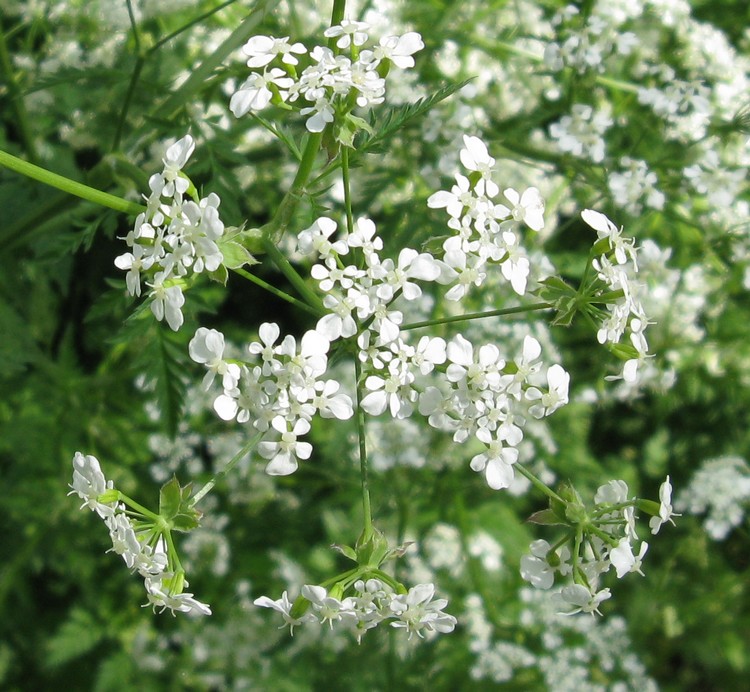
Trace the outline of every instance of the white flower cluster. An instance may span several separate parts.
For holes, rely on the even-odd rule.
[[[732,529],[740,525],[744,518],[746,509],[750,504],[750,468],[744,458],[729,456],[709,460],[704,463],[677,498],[676,507],[682,511],[692,515],[707,514],[704,525],[706,531],[712,539],[719,541],[726,539]]]
[[[519,295],[524,295],[529,274],[529,262],[520,243],[518,226],[523,224],[535,231],[540,231],[544,225],[544,203],[538,190],[532,186],[520,194],[512,188],[506,189],[503,194],[508,205],[492,202],[499,192],[499,188],[491,177],[495,159],[490,156],[485,143],[475,136],[463,136],[464,147],[460,152],[460,160],[470,176],[456,174],[456,183],[450,191],[438,191],[427,200],[430,208],[445,208],[450,218],[447,225],[457,233],[443,243],[444,261],[456,274],[455,283],[445,297],[450,300],[461,300],[472,284],[479,287],[485,280],[488,261],[498,263],[503,275]]]
[[[341,391],[338,381],[321,379],[327,369],[330,341],[318,331],[310,330],[302,337],[298,349],[295,337],[288,335],[277,345],[280,329],[276,323],[263,323],[259,330],[260,341],[247,345],[248,354],[261,360],[259,365],[228,363],[224,360],[224,337],[219,331],[199,328],[189,345],[189,352],[192,359],[209,369],[203,385],[209,386],[215,373],[221,373],[224,392],[214,400],[214,409],[223,420],[245,423],[252,419],[254,427],[265,435],[257,447],[260,455],[269,461],[265,471],[271,475],[289,475],[297,469],[299,459],[309,459],[313,447],[299,438],[309,432],[312,419],[317,413],[325,418],[349,419],[353,414],[352,399]]]
[[[448,604],[446,599],[434,599],[435,587],[432,583],[419,584],[409,589],[407,593],[396,593],[379,579],[359,580],[353,584],[355,595],[342,598],[333,597],[323,586],[306,585],[301,588],[301,595],[307,602],[296,612],[295,603],[290,602],[287,592],[283,592],[281,599],[274,601],[264,595],[254,601],[256,606],[272,608],[280,613],[293,634],[294,627],[311,622],[329,623],[330,628],[339,627],[352,632],[359,643],[367,631],[388,620],[393,628],[405,629],[410,639],[415,634],[423,638],[425,632],[449,633],[453,631],[457,622],[455,618],[442,610]]]
[[[631,158],[626,156],[620,159],[621,171],[614,171],[609,174],[608,185],[616,204],[632,215],[636,216],[641,213],[643,206],[657,210],[663,209],[666,199],[664,194],[657,189],[658,180],[656,174],[650,171],[645,161]]]
[[[623,480],[613,480],[599,487],[594,498],[595,506],[589,515],[597,530],[588,533],[576,552],[570,549],[568,540],[553,547],[543,538],[532,542],[529,555],[521,557],[521,577],[536,588],[546,590],[553,586],[556,573],[563,577],[572,576],[575,583],[562,587],[555,597],[567,614],[580,613],[600,614],[599,605],[611,597],[610,588],[599,589],[600,576],[614,566],[618,579],[631,572],[644,575],[640,568],[649,544],[644,541],[634,550],[638,539],[635,522],[635,510],[636,500],[628,497],[628,486]],[[658,511],[650,520],[649,525],[652,534],[657,534],[665,522],[674,523],[672,517],[676,516],[671,505],[671,484],[669,477],[660,485]]]
[[[230,109],[236,117],[263,110],[271,103],[293,103],[301,98],[309,104],[301,109],[301,114],[307,116],[306,127],[311,132],[322,132],[328,123],[333,122],[337,111],[349,112],[354,103],[361,108],[383,103],[385,91],[385,80],[381,75],[385,63],[403,69],[414,67],[413,54],[422,49],[424,45],[418,33],[409,32],[401,36],[388,36],[381,39],[377,45],[365,48],[369,41],[369,26],[363,22],[343,20],[341,24],[330,28],[323,34],[329,38],[336,38],[337,50],[348,50],[349,57],[324,46],[315,46],[309,53],[302,43],[289,44],[289,37],[277,38],[261,35],[250,38],[242,50],[248,58],[247,67],[264,70],[252,74],[233,95],[230,102]],[[297,76],[298,56],[305,55],[310,64]],[[281,66],[268,67],[274,63]]]
[[[565,115],[558,121],[550,125],[549,133],[560,151],[578,157],[590,159],[593,163],[600,163],[604,161],[606,153],[605,141],[603,136],[613,123],[610,112],[611,108],[607,102],[598,110],[594,110],[589,104],[573,104],[570,115]]]
[[[523,438],[522,426],[528,413],[538,419],[549,415],[568,401],[569,374],[559,365],[553,365],[542,375],[541,346],[532,336],[525,338],[522,355],[507,363],[494,343],[476,347],[459,333],[448,342],[440,337],[423,336],[415,346],[406,341],[406,332],[401,331],[402,314],[389,306],[394,299],[415,300],[422,292],[413,279],[449,281],[454,269],[426,253],[420,254],[409,248],[402,250],[397,261],[381,260],[377,252],[382,245],[370,220],[358,219],[354,233],[332,244],[327,239],[336,227],[331,219],[319,219],[314,226],[300,234],[301,247],[315,246],[324,253],[325,263],[313,266],[312,273],[326,293],[324,305],[333,311],[319,320],[316,330],[332,339],[357,336],[359,359],[365,371],[364,386],[367,391],[360,404],[368,414],[375,416],[387,411],[396,419],[408,418],[418,410],[433,428],[452,433],[454,441],[461,443],[474,436],[486,449],[471,460],[471,469],[485,474],[488,484],[494,489],[509,488],[514,476],[512,466],[518,459],[517,446]],[[341,257],[355,247],[365,248],[366,270],[342,263]],[[371,325],[360,330],[357,321]]]
[[[582,212],[581,216],[586,223],[597,232],[599,240],[606,239],[609,247],[608,252],[592,260],[592,265],[601,281],[605,283],[611,291],[622,291],[622,299],[607,303],[608,315],[601,324],[597,334],[599,343],[617,344],[628,329],[631,343],[636,352],[637,356],[626,361],[621,376],[608,379],[623,379],[628,383],[636,382],[638,374],[638,367],[648,355],[648,344],[644,334],[649,322],[638,295],[640,288],[631,278],[638,270],[635,245],[632,239],[623,237],[621,230],[602,213],[587,209]]]
[[[544,61],[552,70],[559,71],[566,67],[571,67],[581,74],[591,70],[602,73],[606,70],[605,60],[613,54],[623,56],[629,56],[640,41],[633,32],[620,30],[620,25],[632,16],[637,16],[641,10],[637,3],[632,3],[630,7],[623,7],[623,12],[609,13],[610,4],[596,4],[593,12],[586,14],[586,18],[582,19],[579,9],[572,4],[568,4],[556,14],[551,23],[557,30],[556,41],[546,44],[544,55]]]
[[[214,192],[202,199],[186,200],[185,196],[190,187],[190,182],[181,172],[194,150],[194,140],[187,135],[166,150],[163,173],[152,175],[149,180],[150,194],[147,199],[147,211],[137,216],[134,228],[125,239],[131,251],[115,258],[115,266],[127,271],[126,282],[129,294],[139,296],[141,292],[141,272],[153,271],[152,281],[145,284],[150,287],[151,309],[157,320],[165,320],[174,331],[178,330],[184,321],[181,310],[185,300],[182,290],[181,279],[191,273],[217,270],[222,263],[223,256],[217,242],[224,232],[224,225],[219,216],[220,199]]]
[[[111,550],[122,556],[128,568],[139,573],[143,577],[149,603],[162,611],[168,608],[173,613],[180,612],[207,615],[211,614],[211,607],[196,600],[193,595],[182,590],[188,583],[167,570],[169,563],[164,539],[149,528],[141,530],[129,516],[125,506],[117,501],[103,502],[99,499],[105,492],[113,490],[113,483],[105,478],[96,457],[76,452],[73,461],[73,481],[71,494],[76,493],[84,502],[81,508],[88,507],[103,519],[109,530],[113,546]]]

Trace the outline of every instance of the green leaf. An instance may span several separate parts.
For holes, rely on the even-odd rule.
[[[190,499],[192,488],[192,483],[182,487],[174,475],[171,480],[164,484],[160,490],[159,515],[168,521],[174,530],[185,532],[191,531],[199,526],[199,520],[202,515],[200,511],[191,506]]]
[[[178,513],[182,499],[180,486],[175,475],[169,481],[162,486],[160,490],[159,509],[159,515],[168,520],[173,519]]]
[[[219,241],[218,245],[224,257],[223,264],[226,269],[237,269],[247,265],[253,265],[259,263],[249,251],[240,243],[233,240]]]
[[[414,119],[425,114],[441,102],[465,86],[471,79],[447,84],[428,97],[421,99],[414,103],[401,106],[387,111],[384,117],[373,125],[374,134],[366,137],[350,157],[350,165],[359,154],[379,152],[383,150],[383,145],[398,131]]]
[[[103,639],[104,633],[102,629],[90,613],[80,608],[74,608],[70,613],[68,620],[62,624],[58,630],[49,641],[46,662],[50,667],[55,667],[74,659],[90,651]]]

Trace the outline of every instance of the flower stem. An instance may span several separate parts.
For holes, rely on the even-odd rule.
[[[264,237],[262,242],[265,250],[278,269],[283,273],[299,293],[318,314],[324,314],[327,312],[322,304],[322,301],[306,283],[284,255],[279,250],[269,237]]]
[[[159,515],[141,505],[120,491],[118,491],[120,501],[121,501],[147,518],[153,521],[158,521],[161,515]]]
[[[348,147],[342,145],[341,152],[342,178],[344,190],[344,198],[346,214],[347,230],[349,234],[353,234],[353,221],[352,206],[350,186],[349,153]]]
[[[52,172],[16,157],[0,149],[0,165],[23,175],[81,198],[124,213],[136,215],[145,211],[144,206],[96,189]]]
[[[315,308],[282,291],[260,278],[241,268],[231,270],[243,277],[280,298],[296,306],[297,307],[314,315],[319,318],[323,313]]]
[[[191,499],[190,506],[193,507],[207,494],[211,491],[218,481],[229,473],[236,465],[251,449],[257,445],[264,433],[260,432],[253,436],[247,444],[241,448],[222,470],[215,474]]]
[[[553,309],[554,306],[549,303],[537,303],[531,305],[508,308],[478,313],[471,313],[463,315],[429,320],[407,324],[400,327],[402,331],[443,324],[461,322],[470,320],[536,311],[549,309]]]
[[[520,463],[515,463],[514,468],[516,469],[531,482],[534,487],[538,490],[552,499],[567,505],[567,502],[556,493],[531,472]]]
[[[372,532],[372,522],[370,498],[369,492],[368,463],[366,447],[365,430],[365,412],[361,405],[361,391],[360,387],[361,367],[358,358],[354,358],[355,372],[355,382],[357,411],[356,415],[359,444],[360,470],[363,504],[364,526],[363,535],[365,538],[370,536]]]

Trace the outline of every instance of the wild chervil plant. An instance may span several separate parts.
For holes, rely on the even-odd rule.
[[[283,296],[319,316],[317,324],[298,341],[273,322],[259,325],[259,341],[247,344],[241,358],[224,358],[225,336],[200,326],[190,343],[190,357],[207,368],[204,386],[211,387],[218,373],[223,391],[213,401],[218,417],[244,426],[270,476],[288,476],[311,458],[314,447],[305,439],[315,419],[356,420],[364,520],[357,544],[338,548],[355,566],[316,585],[305,585],[296,600],[257,598],[255,604],[279,611],[291,629],[313,619],[353,631],[357,639],[383,621],[410,634],[453,631],[457,619],[441,611],[448,601],[435,598],[435,584],[404,585],[380,568],[401,553],[373,524],[368,477],[366,419],[386,413],[397,420],[418,416],[459,444],[475,438],[482,448],[468,463],[495,491],[509,488],[518,472],[550,499],[550,508],[533,516],[535,523],[565,525],[568,534],[553,545],[537,540],[522,564],[522,576],[538,588],[552,588],[555,572],[571,583],[557,591],[565,608],[592,613],[611,592],[600,588],[600,577],[614,565],[618,577],[639,569],[648,543],[636,544],[635,507],[655,517],[654,531],[671,516],[669,479],[663,485],[661,504],[629,497],[627,485],[618,480],[600,488],[589,510],[571,485],[556,493],[518,461],[526,420],[546,418],[568,402],[570,377],[561,364],[546,364],[539,341],[527,335],[521,353],[504,353],[493,343],[474,344],[459,332],[448,339],[428,333],[449,320],[404,321],[429,284],[458,305],[493,272],[499,272],[519,297],[526,297],[530,276],[537,278],[535,293],[548,301],[478,314],[464,315],[465,320],[544,311],[557,314],[553,321],[569,324],[579,313],[597,327],[597,339],[626,357],[622,378],[635,383],[639,362],[649,354],[644,334],[648,320],[638,296],[636,246],[602,213],[585,209],[581,218],[597,233],[581,283],[576,287],[553,275],[539,280],[524,247],[524,236],[544,228],[544,201],[535,186],[520,192],[493,179],[494,160],[484,142],[472,133],[464,136],[454,187],[432,194],[427,206],[447,211],[447,237],[433,253],[405,246],[391,259],[372,219],[359,215],[350,182],[350,157],[359,133],[374,135],[367,113],[387,99],[385,75],[393,68],[410,69],[424,44],[416,32],[371,39],[367,23],[343,19],[344,3],[336,3],[327,43],[309,48],[286,37],[254,36],[242,48],[252,73],[231,96],[230,109],[237,118],[262,111],[272,104],[300,112],[309,133],[293,186],[274,219],[261,229],[226,233],[216,193],[201,199],[184,169],[196,145],[190,134],[166,149],[163,172],[150,176],[146,211],[139,214],[126,242],[130,250],[116,259],[131,295],[140,296],[145,283],[152,314],[176,331],[182,327],[185,292],[202,272],[225,284],[228,272],[258,262],[248,251],[260,246],[300,291],[299,297]],[[76,455],[74,491],[106,520],[116,552],[145,578],[149,601],[162,609],[208,614],[211,610],[184,591],[187,586],[171,531],[192,531],[198,524],[197,502],[211,489],[213,481],[191,497],[174,479],[163,487],[159,513],[149,512],[106,484],[95,457]],[[290,210],[312,174],[320,146],[327,148],[330,166],[340,169],[344,197],[341,221],[324,215],[297,234],[299,255],[311,257],[316,293],[275,243],[288,228]],[[352,393],[328,373],[329,358],[351,354],[355,386]]]
[[[396,636],[398,656],[420,656],[418,645],[477,680],[561,689],[588,689],[589,679],[653,690],[642,663],[631,656],[623,619],[591,617],[616,608],[618,581],[633,573],[649,579],[655,536],[681,514],[709,513],[706,530],[719,541],[743,522],[748,464],[740,456],[715,454],[683,492],[662,438],[637,439],[670,419],[664,410],[648,414],[647,403],[700,363],[715,374],[735,356],[699,347],[712,318],[709,298],[724,279],[715,267],[736,267],[732,291],[750,285],[746,235],[732,225],[750,209],[742,197],[748,162],[738,95],[750,82],[750,65],[678,3],[519,4],[488,9],[475,2],[421,34],[387,2],[363,8],[335,0],[327,26],[317,28],[317,11],[288,2],[278,20],[260,17],[270,0],[246,15],[224,2],[172,32],[141,29],[159,12],[147,3],[127,1],[119,21],[130,32],[136,61],[101,169],[134,194],[118,197],[40,168],[34,139],[19,127],[28,162],[0,150],[0,165],[131,217],[110,260],[121,273],[117,290],[136,302],[111,361],[128,356],[126,342],[155,345],[160,366],[146,365],[135,386],[152,418],[166,417],[172,439],[150,435],[151,477],[161,483],[157,507],[137,499],[136,466],[124,472],[112,449],[93,440],[74,453],[71,492],[105,523],[115,553],[144,580],[139,605],[192,616],[206,659],[218,660],[242,638],[219,639],[213,620],[227,610],[260,632],[289,627],[288,656],[316,641],[334,653],[353,642],[369,653],[387,630]],[[246,532],[271,501],[274,518],[261,529],[268,553],[253,576],[226,599],[201,581],[203,548],[210,543],[214,577],[228,583],[232,508],[243,507]],[[145,76],[153,54],[226,7],[233,13],[215,40],[187,43],[172,91],[140,120],[130,110],[151,92]],[[242,311],[244,323],[209,316],[245,280],[265,302]],[[297,520],[316,525],[335,543],[323,558],[306,537],[289,549],[282,526]],[[594,403],[612,417],[601,434],[622,436],[623,459],[581,449],[598,436]],[[518,512],[524,514],[522,557],[498,537]],[[84,122],[73,122],[59,139],[74,148],[91,145]],[[671,66],[659,51],[673,41],[684,47],[684,64]],[[220,679],[195,684],[228,686],[233,663],[223,662]],[[19,83],[10,80],[20,123],[26,119]],[[698,249],[693,235],[704,227],[718,230]],[[127,633],[131,653],[156,648]],[[639,402],[617,426],[618,404]],[[249,686],[271,682],[237,674]],[[345,474],[358,467],[358,490]],[[467,655],[446,656],[463,641]],[[455,669],[441,683],[455,689]],[[647,484],[632,469],[646,466]],[[717,49],[704,56],[700,39]],[[454,24],[460,45],[445,32]]]

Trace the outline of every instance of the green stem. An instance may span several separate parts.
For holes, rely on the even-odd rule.
[[[520,463],[515,463],[514,468],[516,469],[531,482],[534,487],[538,490],[552,499],[565,505],[568,505],[564,500],[530,471]]]
[[[278,289],[262,279],[241,268],[231,270],[241,276],[278,297],[319,318],[324,313]]]
[[[304,193],[306,184],[312,171],[322,140],[322,133],[315,133],[308,136],[299,166],[291,187],[282,200],[276,213],[271,221],[262,228],[264,236],[275,243],[288,229],[298,205]]]
[[[214,71],[218,67],[228,58],[230,54],[244,44],[256,31],[257,26],[262,20],[266,11],[271,7],[277,6],[279,0],[262,0],[256,3],[252,11],[222,44],[195,69],[191,73],[187,80],[171,94],[158,106],[153,115],[163,119],[171,119],[182,106],[194,97],[197,92],[201,90],[208,81]]]
[[[160,519],[160,515],[157,514],[141,505],[120,491],[118,491],[118,499],[150,520],[157,521]]]
[[[15,118],[18,129],[18,133],[27,156],[33,162],[39,160],[29,125],[29,119],[21,91],[16,80],[13,70],[1,17],[0,18],[0,73],[6,82],[11,107],[15,113]]]
[[[211,491],[218,481],[229,473],[244,456],[254,447],[255,447],[262,437],[263,433],[259,432],[243,447],[239,451],[229,462],[226,467],[212,477],[191,499],[190,506],[193,507],[207,494]]]
[[[347,230],[349,234],[353,234],[353,221],[352,204],[350,186],[349,153],[348,147],[342,145],[341,152],[342,178],[344,189],[344,197],[346,214]]]
[[[23,175],[81,198],[124,213],[136,215],[147,210],[144,206],[101,191],[52,172],[16,157],[0,149],[0,165]]]
[[[477,319],[529,312],[550,309],[555,307],[548,303],[537,303],[526,306],[521,306],[478,313],[470,313],[465,315],[435,319],[412,323],[407,324],[400,327],[402,331],[443,324],[460,322]]]
[[[361,405],[361,367],[358,358],[354,358],[355,372],[355,381],[357,413],[356,414],[359,443],[360,471],[363,505],[364,525],[363,536],[365,540],[372,534],[372,523],[371,508],[369,490],[368,463],[366,447],[365,412]]]
[[[135,90],[143,67],[145,63],[145,59],[142,55],[138,55],[131,77],[124,101],[121,109],[115,134],[110,150],[113,152],[119,148],[125,124]]]
[[[278,249],[272,241],[268,238],[263,238],[263,244],[264,248],[271,259],[278,268],[287,278],[299,293],[318,314],[324,314],[328,312],[324,307],[321,300],[317,294],[310,288],[284,255]]]

